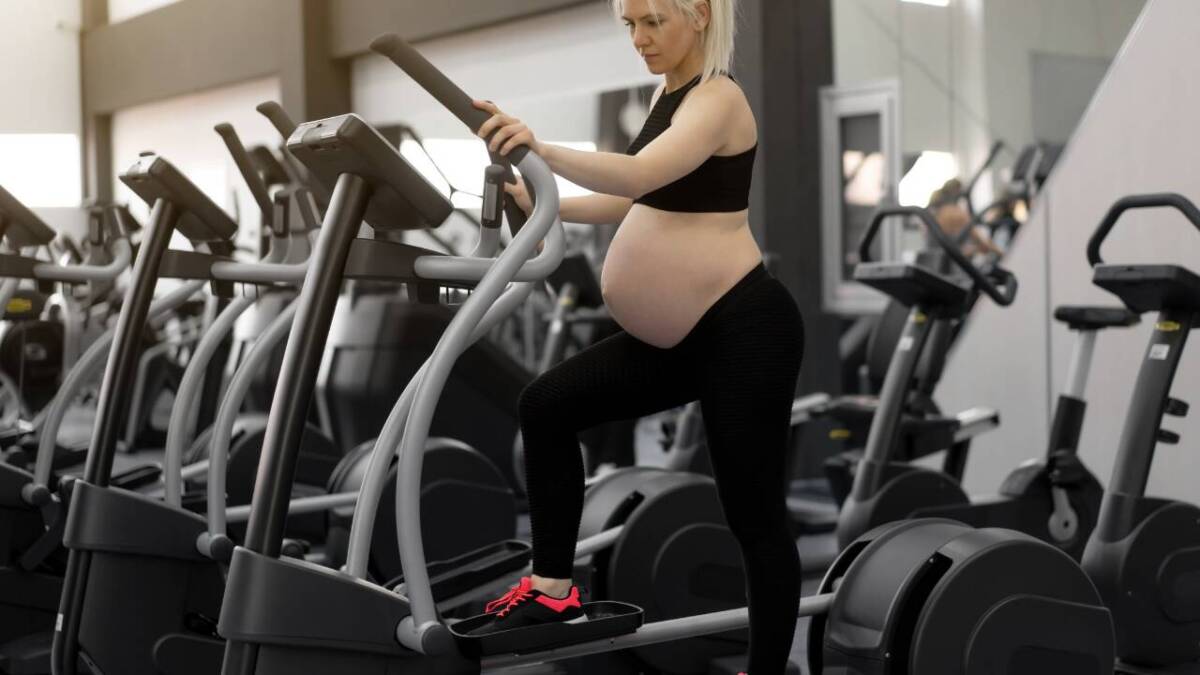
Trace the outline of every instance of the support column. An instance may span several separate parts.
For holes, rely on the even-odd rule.
[[[113,173],[111,147],[111,115],[92,113],[86,99],[88,89],[83,86],[82,78],[86,76],[82,42],[84,33],[108,24],[108,0],[80,0],[82,22],[80,34],[80,47],[81,107],[83,134],[81,138],[83,193],[86,197],[110,200],[112,196]]]
[[[330,24],[331,8],[328,0],[278,0],[281,6],[279,15],[283,24],[281,44],[280,77],[281,105],[295,120],[312,120],[350,112],[351,105],[349,64],[347,60],[335,60],[332,53]]]
[[[773,271],[797,301],[805,322],[804,358],[798,388],[800,392],[841,392],[839,353],[840,319],[823,311],[821,304],[821,268],[820,139],[819,88],[833,83],[832,0],[739,0],[741,18],[735,74],[749,98],[759,126],[759,146],[749,215],[756,238],[765,251],[775,256]],[[829,448],[822,425],[810,425],[794,436],[792,476],[818,476]]]
[[[840,368],[836,357],[840,325],[838,318],[824,313],[821,307],[820,142],[819,89],[833,82],[832,0],[740,0],[741,19],[735,74],[750,100],[759,125],[759,146],[750,215],[755,235],[763,249],[777,256],[775,272],[797,301],[806,322],[805,357],[800,380],[800,391],[839,391]]]

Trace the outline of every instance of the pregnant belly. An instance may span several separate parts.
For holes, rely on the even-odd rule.
[[[684,214],[670,213],[636,205],[621,225],[608,250],[601,280],[605,301],[613,318],[628,332],[646,343],[662,348],[669,348],[679,343],[692,329],[710,306],[761,260],[761,254],[746,224],[744,214]]]

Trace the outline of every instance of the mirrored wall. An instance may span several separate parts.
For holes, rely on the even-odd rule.
[[[1145,0],[833,0],[834,84],[824,92],[823,157],[825,212],[826,256],[825,308],[850,316],[879,309],[882,300],[850,282],[867,213],[882,202],[928,207],[933,196],[952,201],[985,227],[979,228],[1001,251],[1013,245],[1041,184],[1046,180],[1143,7]],[[927,238],[917,225],[893,223],[885,255],[900,256],[923,247]],[[877,100],[878,107],[864,110],[861,101],[863,89],[894,92],[895,101]]]

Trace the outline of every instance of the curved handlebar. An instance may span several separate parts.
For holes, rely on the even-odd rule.
[[[1087,248],[1088,262],[1093,266],[1104,263],[1099,249],[1123,213],[1129,210],[1155,208],[1173,208],[1186,217],[1196,228],[1200,231],[1200,211],[1190,199],[1178,193],[1152,193],[1123,197],[1113,204],[1089,240]]]
[[[370,45],[370,49],[388,58],[401,69],[459,119],[474,133],[492,116],[488,113],[474,106],[473,99],[401,38],[393,33],[376,38]],[[523,211],[506,198],[505,215],[509,222],[510,230],[514,235],[525,223],[527,219]],[[504,159],[514,165],[520,164],[529,151],[528,146],[517,146]],[[531,184],[525,182],[532,200],[534,196]]]
[[[408,74],[416,83],[427,91],[475,133],[492,115],[474,106],[472,98],[456,85],[401,38],[393,33],[376,38],[370,45],[371,50],[388,58]],[[508,154],[507,158],[514,164],[519,164],[529,150],[526,146],[520,146]]]
[[[117,239],[110,244],[111,261],[104,265],[80,265],[62,266],[49,263],[42,263],[35,266],[33,272],[35,279],[68,283],[107,282],[112,281],[131,265],[133,256],[131,244],[125,239]]]
[[[1003,306],[1009,305],[1015,300],[1017,285],[1015,277],[1006,270],[996,267],[994,274],[1005,279],[1003,291],[974,265],[970,262],[951,238],[942,229],[927,209],[916,207],[894,206],[880,208],[875,212],[859,246],[860,258],[862,262],[872,262],[870,249],[882,223],[886,218],[896,216],[912,217],[918,219],[955,264],[967,274],[977,286],[995,302]]]

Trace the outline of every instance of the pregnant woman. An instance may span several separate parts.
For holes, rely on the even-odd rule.
[[[580,223],[621,223],[608,252],[601,279],[605,303],[623,331],[570,358],[533,381],[522,394],[519,407],[533,538],[533,574],[487,608],[496,616],[486,631],[581,618],[579,593],[571,578],[585,482],[576,433],[603,422],[637,417],[700,400],[720,502],[744,559],[750,620],[750,675],[783,674],[793,637],[799,594],[799,558],[788,524],[785,496],[785,461],[791,406],[803,351],[803,321],[790,294],[766,270],[746,218],[757,139],[755,118],[739,86],[729,76],[734,40],[734,0],[612,0],[649,71],[664,76],[645,126],[626,154],[577,151],[539,142],[529,128],[488,101],[475,104],[493,115],[478,131],[502,155],[523,144],[533,149],[559,175],[597,193],[561,201],[562,220]],[[520,186],[509,186],[510,193],[527,212],[530,198]]]

